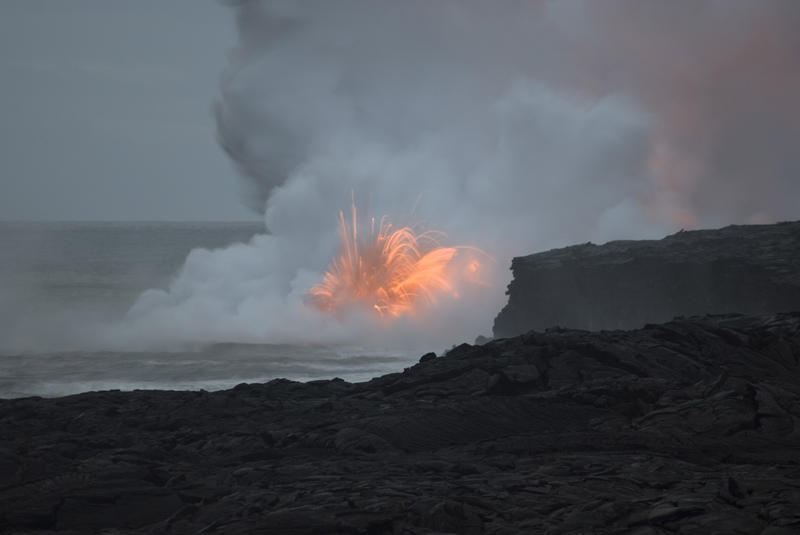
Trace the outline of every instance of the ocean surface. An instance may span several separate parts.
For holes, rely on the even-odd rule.
[[[226,389],[243,382],[262,382],[281,377],[300,381],[338,377],[357,382],[408,366],[415,355],[396,353],[371,354],[348,348],[224,343],[181,351],[159,352],[129,352],[82,348],[67,335],[81,324],[122,319],[139,294],[150,288],[165,288],[194,247],[215,248],[249,240],[253,235],[264,232],[263,224],[204,222],[181,223],[147,222],[0,222],[0,398],[67,395],[91,390],[176,389]]]

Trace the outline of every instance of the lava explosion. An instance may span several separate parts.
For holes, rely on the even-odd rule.
[[[369,236],[359,239],[356,207],[352,204],[352,222],[349,226],[342,211],[339,215],[340,252],[331,263],[321,282],[310,289],[311,302],[320,310],[334,312],[354,304],[371,307],[382,316],[400,316],[412,312],[422,303],[434,303],[438,294],[446,293],[458,298],[456,286],[462,280],[479,284],[478,273],[482,265],[476,257],[486,253],[471,247],[442,247],[437,239],[445,236],[442,232],[428,231],[419,233],[409,226],[394,229],[385,217],[381,220],[376,233],[375,220],[371,219]],[[460,251],[474,252],[463,264],[463,275],[458,274],[460,263],[454,260]]]

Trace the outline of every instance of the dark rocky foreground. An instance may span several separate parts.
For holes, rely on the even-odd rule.
[[[495,319],[494,332],[496,337],[508,337],[556,325],[590,330],[639,328],[646,323],[663,322],[677,316],[735,312],[749,314],[760,314],[800,310],[800,221],[765,225],[731,226],[716,230],[682,231],[660,240],[614,241],[600,246],[588,243],[515,258],[512,263],[514,278],[508,288],[509,302]]]
[[[678,320],[630,332],[551,331],[494,341],[483,346],[459,346],[444,357],[427,356],[410,369],[355,385],[339,380],[298,383],[280,380],[215,393],[154,391],[88,393],[57,399],[0,400],[0,533],[374,533],[578,533],[787,534],[800,532],[800,312],[767,317],[721,316]]]

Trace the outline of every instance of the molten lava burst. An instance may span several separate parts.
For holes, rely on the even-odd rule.
[[[311,302],[320,310],[333,312],[354,304],[370,306],[382,316],[399,316],[412,312],[422,303],[433,303],[438,295],[446,292],[456,297],[455,282],[459,277],[454,273],[453,259],[460,249],[479,250],[465,247],[441,247],[436,239],[445,235],[438,232],[417,232],[409,226],[396,229],[384,218],[376,232],[374,218],[371,222],[370,234],[364,238],[359,238],[356,208],[352,205],[352,224],[348,226],[343,212],[340,212],[339,223],[341,250],[331,263],[321,282],[310,289]],[[473,276],[480,266],[476,259],[470,259],[465,268],[467,277]]]

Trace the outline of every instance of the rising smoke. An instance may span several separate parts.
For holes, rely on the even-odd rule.
[[[220,143],[244,177],[246,203],[263,214],[270,234],[222,250],[192,252],[168,291],[150,290],[135,303],[123,328],[126,338],[161,343],[218,341],[384,343],[450,344],[490,330],[492,318],[503,304],[510,257],[578,242],[658,236],[682,228],[797,218],[800,195],[800,61],[800,2],[788,1],[590,1],[557,2],[436,0],[234,2],[240,37],[223,77],[216,112]],[[416,219],[448,234],[451,243],[479,246],[497,260],[488,286],[438,306],[415,318],[379,325],[370,313],[337,320],[308,307],[304,298],[335,252],[337,212],[347,208],[353,191],[361,210],[402,223]]]

